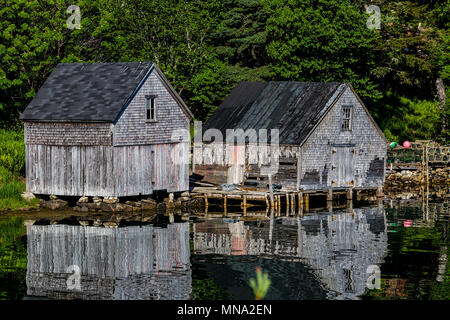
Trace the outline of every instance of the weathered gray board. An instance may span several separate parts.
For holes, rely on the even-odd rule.
[[[26,145],[26,168],[27,190],[33,193],[78,196],[128,196],[152,194],[154,190],[166,190],[170,192],[187,190],[189,186],[188,178],[189,172],[189,147],[187,143],[173,143],[171,144],[162,144],[114,147],[110,146],[82,146]]]

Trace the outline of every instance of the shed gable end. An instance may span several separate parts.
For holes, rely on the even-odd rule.
[[[190,119],[179,103],[164,84],[163,80],[157,71],[153,70],[126,108],[123,110],[114,127],[114,145],[136,145],[166,143],[179,142],[178,133],[186,129],[188,133]],[[147,101],[150,96],[156,100],[155,119],[147,120]],[[177,134],[177,139],[173,140]]]
[[[354,186],[376,186],[383,182],[384,176],[384,163],[386,155],[386,139],[350,86],[348,87],[338,99],[311,133],[302,146],[302,163],[300,177],[301,181],[300,185],[308,184],[307,176],[311,173],[316,172],[320,178],[313,183],[322,187],[333,184],[330,174],[331,170],[337,170],[333,167],[333,151],[336,152],[336,148],[348,148],[352,152],[351,163],[354,173]],[[351,108],[349,130],[343,130],[342,126],[344,119],[348,119],[348,111],[344,111],[349,107]]]

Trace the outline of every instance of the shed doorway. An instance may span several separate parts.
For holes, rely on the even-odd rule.
[[[339,187],[350,187],[354,186],[355,175],[354,168],[354,161],[355,149],[354,145],[332,145],[331,152],[331,165],[330,180],[332,188]]]

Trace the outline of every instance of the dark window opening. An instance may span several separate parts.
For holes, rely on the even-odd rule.
[[[156,97],[151,96],[147,96],[146,99],[146,119],[149,121],[156,121]]]
[[[344,291],[347,292],[351,293],[354,292],[353,285],[353,277],[352,270],[348,269],[343,269],[345,281],[344,286]]]
[[[352,107],[350,106],[343,106],[342,111],[342,118],[341,131],[350,131],[351,129]]]

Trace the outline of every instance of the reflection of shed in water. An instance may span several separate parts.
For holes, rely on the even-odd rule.
[[[378,208],[365,208],[363,209],[354,209],[353,213],[308,216],[301,218],[292,218],[252,224],[245,224],[241,221],[228,224],[228,228],[223,224],[216,224],[212,221],[194,225],[194,247],[196,255],[209,254],[235,255],[242,254],[269,257],[277,256],[277,263],[271,265],[264,261],[265,266],[274,270],[267,270],[270,277],[275,277],[280,268],[279,260],[292,261],[305,265],[314,274],[328,294],[337,299],[353,299],[365,292],[367,280],[370,274],[366,273],[368,266],[381,264],[387,251],[387,238],[384,209]],[[233,250],[233,239],[242,236],[241,243],[246,243],[246,247],[238,251]],[[248,271],[248,278],[254,277],[254,269]],[[280,280],[286,282],[299,280],[286,278]],[[236,265],[235,261],[237,257],[233,257],[231,266]],[[291,264],[291,268],[297,268],[296,264]],[[273,282],[273,286],[279,286],[278,282]],[[216,234],[215,226],[219,229]]]
[[[35,226],[27,226],[28,248],[28,264],[26,281],[29,295],[63,299],[68,298],[99,299],[188,299],[191,295],[191,279],[189,241],[189,223],[170,224],[165,228],[158,228],[151,225],[143,226],[135,226],[113,229],[94,227],[59,225]],[[81,291],[69,290],[67,284],[70,274],[67,270],[70,265],[79,266],[81,275],[80,281]]]

